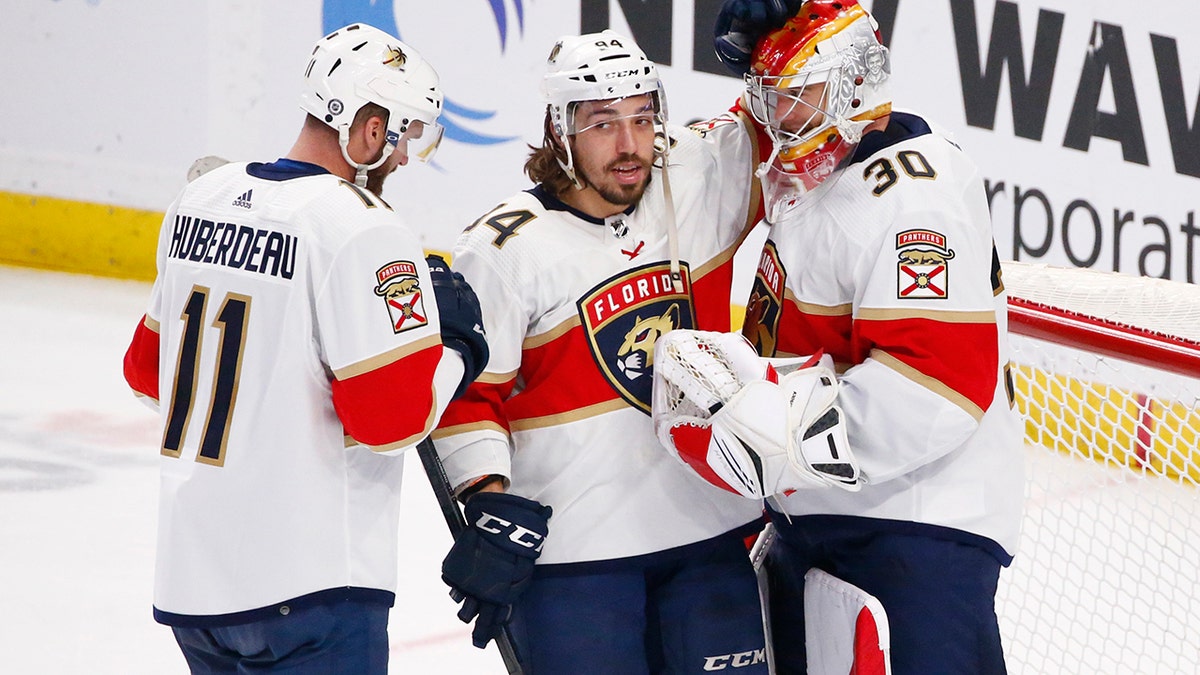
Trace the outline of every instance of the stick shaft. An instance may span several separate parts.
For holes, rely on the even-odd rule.
[[[454,497],[451,486],[431,438],[427,437],[417,445],[417,452],[451,534],[456,539],[466,528],[468,524]],[[509,626],[501,626],[500,634],[496,638],[496,643],[509,675],[522,675],[522,669],[513,647]]]

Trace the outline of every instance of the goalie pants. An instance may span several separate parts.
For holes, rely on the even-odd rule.
[[[573,673],[634,675],[652,673],[701,673],[727,670],[745,675],[766,673],[765,644],[755,576],[741,532],[734,531],[709,540],[643,556],[615,560],[557,565],[537,565],[531,585],[515,604],[511,631],[526,674],[545,675]]]
[[[296,608],[270,618],[237,625],[208,627],[172,627],[192,674],[213,674],[244,675],[248,673],[285,673],[289,675],[327,675],[335,673],[362,675],[386,675],[389,650],[387,631],[389,606],[377,603],[347,600]]]
[[[1006,673],[994,601],[1001,562],[983,547],[969,542],[970,534],[927,525],[842,516],[793,516],[790,524],[783,515],[771,513],[779,533],[766,561],[770,583],[770,610],[775,658],[779,673],[805,673],[804,574],[815,566],[874,595],[885,608],[890,629],[892,675],[944,674],[987,675]]]

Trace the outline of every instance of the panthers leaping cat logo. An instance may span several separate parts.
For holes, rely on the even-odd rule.
[[[616,362],[620,370],[628,379],[633,380],[650,373],[650,369],[653,365],[654,346],[658,338],[665,333],[679,327],[679,306],[672,304],[662,315],[645,318],[637,317],[634,326],[628,331],[622,344],[618,351]]]
[[[766,356],[774,356],[776,342],[769,322],[771,317],[767,316],[772,312],[771,300],[756,288],[752,293],[747,305],[743,326],[743,334],[751,343],[759,354]]]
[[[898,255],[901,263],[911,265],[937,265],[944,264],[955,256],[955,252],[952,249],[945,252],[931,250],[915,249],[902,250]]]

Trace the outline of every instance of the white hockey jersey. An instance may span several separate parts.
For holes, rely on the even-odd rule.
[[[554,507],[539,564],[610,560],[649,553],[704,540],[757,520],[762,506],[713,487],[671,457],[656,439],[650,419],[653,344],[659,335],[676,327],[730,331],[730,292],[734,251],[759,217],[759,192],[752,171],[757,164],[758,140],[746,118],[731,113],[694,129],[672,126],[669,177],[676,207],[684,292],[673,291],[661,172],[656,166],[640,204],[605,221],[575,211],[539,187],[512,197],[471,225],[456,244],[453,265],[479,294],[491,352],[488,369],[447,412],[435,436],[452,484],[485,474],[510,475],[512,492]]]
[[[958,147],[914,115],[895,112],[886,130],[865,136],[851,164],[821,190],[814,203],[771,228],[748,303],[744,333],[766,357],[806,355],[822,350],[833,357],[842,373],[839,403],[848,418],[849,440],[868,482],[860,492],[799,490],[779,503],[791,515],[832,514],[879,518],[911,531],[914,522],[970,533],[1005,563],[1016,550],[1023,493],[1023,447],[1019,419],[1010,407],[1008,380],[1007,308],[982,179],[977,168]]]
[[[437,308],[419,239],[381,199],[310,164],[282,160],[272,164],[228,164],[190,183],[166,213],[157,250],[157,277],[147,312],[125,358],[125,375],[135,392],[158,403],[163,427],[158,551],[154,600],[156,619],[176,626],[241,622],[278,609],[280,603],[350,595],[392,604],[396,582],[398,514],[403,450],[428,435],[462,375],[462,360],[441,345]]]

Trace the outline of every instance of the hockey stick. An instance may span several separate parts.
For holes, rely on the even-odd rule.
[[[749,554],[756,576],[761,608],[761,612],[765,641],[765,649],[769,675],[775,675],[777,671],[773,654],[769,599],[769,586],[767,572],[764,565],[766,557],[774,541],[776,534],[775,527],[771,522],[767,522],[755,541]]]
[[[427,437],[417,445],[417,452],[451,534],[454,539],[469,525],[454,498],[451,487],[431,438]],[[496,642],[509,675],[522,675],[522,669],[514,651],[508,626],[503,626]],[[196,159],[189,168],[186,181],[191,182],[212,170],[231,162],[221,157],[212,155]],[[461,597],[456,597],[455,601],[460,601]]]
[[[209,155],[195,160],[189,168],[187,175],[187,181],[190,182],[214,169],[229,163],[229,160],[213,155]]]
[[[451,534],[454,539],[469,526],[455,499],[451,486],[431,438],[427,437],[417,445],[417,452]],[[501,626],[500,633],[495,640],[509,675],[522,675],[522,669],[513,647],[509,626]],[[462,597],[455,597],[456,602]]]

